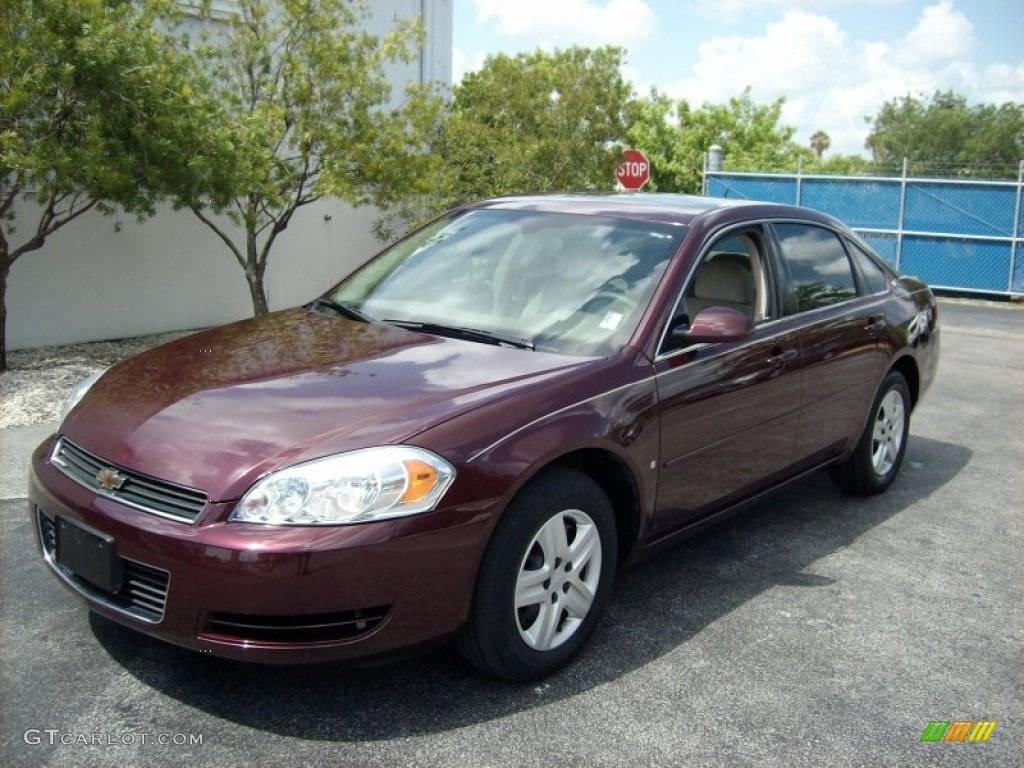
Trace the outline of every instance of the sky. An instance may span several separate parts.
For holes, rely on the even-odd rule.
[[[804,144],[819,129],[829,133],[832,152],[867,155],[863,143],[871,127],[865,121],[887,100],[909,93],[931,95],[936,90],[954,89],[973,103],[1024,102],[1024,0],[454,0],[453,77],[457,83],[465,72],[479,68],[488,54],[610,44],[627,49],[623,73],[640,95],[654,87],[695,107],[705,102],[722,103],[751,86],[754,102],[768,103],[785,96],[782,122],[798,129],[793,139]]]

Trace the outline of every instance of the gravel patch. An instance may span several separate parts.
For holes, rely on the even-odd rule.
[[[0,429],[11,427],[38,424],[58,420],[65,399],[74,385],[84,378],[128,357],[164,343],[189,335],[196,331],[181,331],[124,339],[35,348],[8,352],[8,370],[0,374]]]

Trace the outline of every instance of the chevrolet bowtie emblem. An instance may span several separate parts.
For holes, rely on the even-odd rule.
[[[120,474],[115,470],[111,468],[105,468],[96,473],[95,478],[98,484],[103,488],[107,490],[120,490],[128,478]]]

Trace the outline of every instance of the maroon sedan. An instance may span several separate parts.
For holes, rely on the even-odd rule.
[[[99,614],[177,645],[236,659],[271,662],[365,659],[454,641],[471,664],[514,681],[536,678],[567,664],[596,626],[618,569],[719,519],[792,479],[826,466],[844,490],[861,494],[881,493],[895,480],[906,449],[910,413],[933,378],[939,356],[935,298],[922,281],[898,276],[846,227],[822,214],[789,206],[663,195],[509,198],[480,202],[447,214],[389,248],[311,304],[201,332],[124,361],[75,389],[59,431],[35,451],[29,499],[43,559],[59,580]]]

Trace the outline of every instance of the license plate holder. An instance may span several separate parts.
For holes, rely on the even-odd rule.
[[[59,564],[81,578],[110,593],[115,593],[120,590],[123,582],[123,560],[116,554],[116,543],[114,537],[97,530],[79,521],[57,516],[57,536],[56,559]]]

